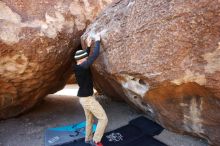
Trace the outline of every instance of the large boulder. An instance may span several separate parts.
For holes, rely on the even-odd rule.
[[[70,74],[70,69],[72,62],[71,58],[74,50],[80,45],[80,37],[88,25],[111,0],[82,0],[30,0],[1,0],[0,3],[0,119],[6,118],[17,115],[27,110],[37,103],[46,95],[50,93],[53,93],[63,87]]]
[[[185,1],[163,0],[119,0],[110,6],[98,17],[94,23],[89,26],[82,39],[84,39],[93,33],[100,33],[102,37],[102,45],[101,54],[93,66],[93,70],[96,86],[106,94],[113,97],[121,97],[136,108],[143,111],[150,117],[168,129],[177,132],[198,136],[207,139],[211,144],[220,145],[220,0],[202,0],[198,1],[194,0]]]

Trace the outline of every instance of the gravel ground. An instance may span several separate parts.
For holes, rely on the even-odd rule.
[[[64,90],[56,94],[52,95],[48,95],[43,102],[30,111],[16,118],[0,121],[0,146],[44,146],[44,131],[46,128],[58,126],[68,125],[74,123],[80,122],[85,120],[83,110],[81,106],[78,101],[78,97],[68,95],[76,95],[75,90],[68,90],[70,89],[77,89],[77,86],[68,86],[64,88],[70,92],[64,95],[59,95],[67,92]],[[112,130],[121,126],[125,125],[130,120],[140,115],[134,110],[125,103],[114,102],[108,99],[101,99],[100,101],[105,109],[109,119],[109,124],[106,131]],[[155,137],[159,140],[170,146],[209,146],[205,141],[188,136],[184,135],[181,135],[165,130],[158,136]]]

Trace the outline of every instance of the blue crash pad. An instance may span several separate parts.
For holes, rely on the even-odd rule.
[[[83,122],[71,125],[63,126],[62,127],[48,128],[45,132],[45,146],[60,146],[64,144],[72,142],[76,140],[81,139],[85,137],[85,129],[86,123],[85,121]],[[95,123],[93,126],[93,132],[95,131],[96,127]]]

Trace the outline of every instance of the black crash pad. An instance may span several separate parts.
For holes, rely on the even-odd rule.
[[[103,145],[106,146],[167,146],[167,145],[157,140],[150,136],[145,136],[147,135],[140,137],[136,139],[134,139],[131,141],[123,143],[118,144],[114,143],[115,144],[109,143],[104,143],[103,141]],[[68,143],[67,143],[64,145],[61,146],[90,146],[90,145],[85,143],[84,140],[85,139],[80,139],[80,140]]]
[[[142,133],[145,134],[149,135],[150,136],[154,136],[160,134],[163,130],[164,128],[160,126],[160,125],[153,121],[146,118],[147,117],[141,116],[135,119],[130,121],[129,124],[130,125],[132,125],[136,127],[137,128],[141,129]]]
[[[159,141],[153,138],[152,136],[157,135],[161,133],[163,129],[161,126],[154,122],[144,117],[139,117],[135,119],[130,121],[128,125],[124,126],[112,131],[105,133],[102,139],[102,142],[104,146],[166,146],[166,145]],[[85,144],[84,139],[79,139],[79,140],[72,142],[61,145],[63,146],[89,146],[89,144]]]

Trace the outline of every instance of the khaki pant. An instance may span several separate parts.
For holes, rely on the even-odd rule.
[[[96,130],[94,134],[93,139],[93,141],[98,142],[100,142],[102,138],[106,127],[108,122],[108,119],[104,110],[97,100],[93,96],[89,96],[89,97],[80,98],[80,102],[84,110],[86,118],[86,134],[85,141],[87,141],[92,140],[92,127],[94,120],[94,115],[98,120],[98,122]]]

